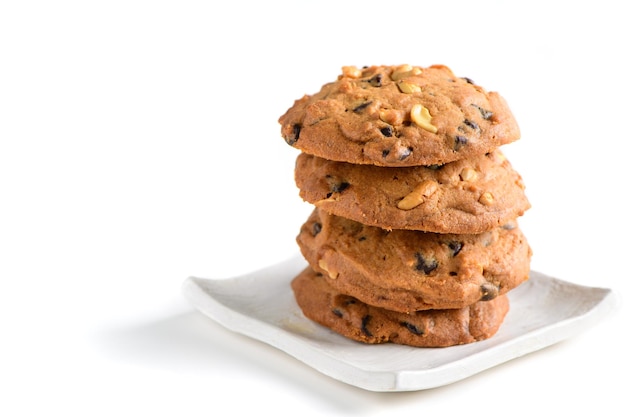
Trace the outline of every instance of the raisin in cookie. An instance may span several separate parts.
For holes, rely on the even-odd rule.
[[[507,296],[503,295],[489,301],[484,301],[459,309],[421,311],[409,313],[401,313],[367,305],[355,298],[341,293],[329,286],[323,275],[307,268],[292,280],[291,285],[297,302],[306,317],[344,336],[357,341],[373,344],[388,342],[419,347],[444,347],[475,342],[489,338],[498,331],[509,310],[509,302]]]
[[[406,313],[418,310],[462,308],[476,302],[489,300],[506,293],[529,278],[531,249],[515,221],[481,234],[444,234],[405,230],[384,230],[330,214],[316,208],[302,227],[296,239],[304,257],[312,268],[319,272],[325,272],[329,285],[344,294],[352,296],[370,305]]]
[[[519,127],[506,102],[498,93],[486,91],[467,78],[459,78],[447,67],[439,65],[424,68],[402,65],[398,66],[374,66],[361,69],[346,67],[336,81],[324,85],[318,93],[301,97],[279,119],[282,136],[287,143],[307,153],[331,160],[383,166],[409,166],[441,164],[488,152],[520,138]]]
[[[522,215],[531,206],[525,194],[522,178],[498,149],[490,153],[484,154],[442,165],[426,167],[381,167],[370,165],[358,165],[328,160],[303,153],[296,158],[295,179],[302,199],[328,212],[369,225],[389,229],[406,229],[442,233],[480,233],[505,224],[510,220]]]

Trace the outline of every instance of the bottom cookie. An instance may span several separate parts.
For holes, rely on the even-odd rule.
[[[322,275],[308,267],[293,279],[291,285],[297,302],[306,317],[344,336],[357,341],[371,344],[386,343],[393,343],[419,347],[444,347],[475,342],[489,338],[497,332],[509,309],[509,301],[505,294],[488,301],[481,301],[461,309],[439,310],[425,310],[407,314],[388,310],[366,304],[353,297],[338,292],[330,287]]]

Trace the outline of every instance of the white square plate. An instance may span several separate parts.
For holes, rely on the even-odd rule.
[[[532,271],[530,279],[509,293],[510,310],[497,334],[489,339],[471,344],[442,348],[420,348],[391,344],[369,345],[350,340],[304,317],[295,301],[289,282],[307,265],[299,255],[273,266],[235,278],[214,280],[190,277],[183,284],[183,294],[198,310],[230,330],[259,340],[280,349],[330,377],[367,390],[376,391],[411,391],[431,388],[455,382],[502,363],[540,349],[580,333],[610,312],[617,302],[617,297],[610,289],[587,287],[573,284]]]

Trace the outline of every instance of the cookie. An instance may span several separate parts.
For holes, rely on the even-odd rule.
[[[499,150],[442,165],[409,167],[381,167],[370,165],[359,165],[333,161],[303,153],[296,158],[295,179],[302,198],[327,212],[369,225],[389,229],[406,229],[442,233],[480,233],[505,224],[510,220],[521,216],[530,206],[521,176],[513,169],[510,163]]]
[[[509,310],[509,302],[507,296],[503,295],[489,301],[482,301],[460,309],[419,311],[410,313],[400,313],[368,305],[353,297],[340,293],[329,285],[322,275],[311,268],[307,268],[292,280],[291,285],[297,302],[306,317],[346,337],[360,342],[376,344],[389,342],[417,347],[444,347],[475,342],[489,338],[498,331]]]
[[[459,78],[448,68],[440,64],[424,68],[402,65],[398,66],[374,66],[361,69],[346,66],[336,81],[323,85],[319,92],[299,98],[279,119],[282,137],[290,145],[304,152],[330,160],[384,166],[409,166],[442,164],[492,151],[502,145],[510,143],[520,138],[519,127],[505,100],[497,92],[488,92],[467,78]]]
[[[370,305],[404,313],[420,310],[462,308],[480,301],[486,301],[506,293],[528,279],[532,252],[526,239],[514,220],[504,226],[479,234],[444,234],[405,230],[384,230],[330,214],[316,208],[301,228],[296,240],[304,257],[314,270],[326,273],[328,284],[341,293],[352,296]]]

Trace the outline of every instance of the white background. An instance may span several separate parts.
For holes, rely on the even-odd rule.
[[[265,411],[285,415],[520,415],[576,412],[615,416],[623,405],[621,379],[626,371],[622,345],[625,312],[621,308],[598,325],[573,338],[451,385],[427,391],[391,394],[367,392],[329,379],[277,350],[228,331],[191,308],[181,295],[180,284],[189,276],[227,278],[281,261],[296,252],[295,235],[312,208],[300,200],[292,175],[296,152],[282,141],[277,120],[296,99],[335,79],[343,65],[410,64],[425,66],[439,63],[506,97],[522,128],[522,139],[502,149],[524,178],[533,207],[520,222],[534,250],[532,269],[579,284],[612,288],[621,296],[624,292],[624,176],[625,108],[624,21],[617,2],[601,0],[592,2],[330,1],[72,1],[25,1],[0,2],[0,409],[0,415],[161,416],[250,415]]]

